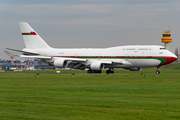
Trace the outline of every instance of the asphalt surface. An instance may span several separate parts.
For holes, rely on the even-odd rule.
[[[87,75],[85,74],[90,75],[88,74],[93,75],[107,75],[106,73],[38,73],[39,72],[36,73],[22,73],[18,72],[20,73],[16,72],[17,73],[9,72],[0,72],[0,74],[35,74],[36,76],[37,73],[40,74],[69,74],[70,75],[75,74],[73,75],[78,74],[80,74]],[[146,75],[150,74],[148,75],[159,75],[155,73],[113,73],[116,75],[120,74],[118,75],[130,74],[128,75],[133,74]],[[161,73],[159,74],[170,75],[180,75],[180,73]],[[109,75],[113,75],[114,74],[109,74]]]

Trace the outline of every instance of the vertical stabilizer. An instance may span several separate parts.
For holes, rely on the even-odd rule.
[[[31,49],[45,49],[50,48],[48,44],[36,33],[38,32],[35,32],[31,26],[26,22],[20,22],[19,24],[20,28],[25,44],[26,48]]]

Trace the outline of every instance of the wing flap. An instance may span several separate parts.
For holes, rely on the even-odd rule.
[[[132,65],[130,62],[123,60],[122,63],[124,65]]]
[[[88,60],[85,59],[73,58],[60,57],[53,57],[59,59],[64,59],[68,61],[74,61],[77,62],[75,61],[80,62],[86,62]]]
[[[28,58],[32,58],[43,59],[52,59],[52,57],[44,56],[32,56],[24,55],[20,55],[20,57]]]
[[[112,61],[100,60],[94,60],[91,62],[95,62],[107,64],[112,64],[114,62]]]

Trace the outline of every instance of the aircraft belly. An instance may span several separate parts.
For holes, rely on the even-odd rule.
[[[157,66],[162,62],[156,59],[129,59],[126,61],[132,64],[120,64],[116,63],[110,64],[108,65],[107,63],[106,68],[112,68],[110,67],[115,68],[121,68],[136,67],[156,67]]]
[[[107,64],[106,63],[105,68],[128,68],[132,66],[133,65],[123,65],[115,63],[111,64]]]
[[[127,60],[131,63],[132,63],[132,66],[147,67],[153,67],[157,66],[162,62],[156,59],[135,59],[129,60],[131,59]]]

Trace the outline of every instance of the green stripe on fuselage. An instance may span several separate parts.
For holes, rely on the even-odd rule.
[[[141,58],[135,57],[77,57],[75,58],[88,59],[155,59],[160,61],[162,62],[158,65],[160,65],[164,64],[166,60],[163,58],[154,58],[140,57]]]

